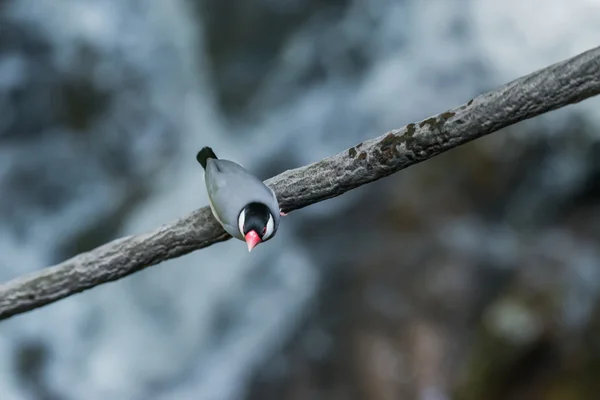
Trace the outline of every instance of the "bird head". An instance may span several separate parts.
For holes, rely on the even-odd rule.
[[[274,219],[269,207],[262,203],[254,202],[245,206],[240,213],[238,220],[238,226],[241,233],[244,237],[247,244],[249,252],[259,244],[268,240],[274,236],[275,230]]]

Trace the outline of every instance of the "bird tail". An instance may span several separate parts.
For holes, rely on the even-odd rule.
[[[203,168],[204,169],[206,169],[206,165],[209,158],[218,159],[218,158],[214,152],[210,147],[203,147],[197,154],[196,158],[197,160]]]

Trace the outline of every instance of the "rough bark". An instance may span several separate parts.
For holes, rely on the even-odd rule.
[[[276,192],[283,210],[289,212],[342,194],[357,187],[380,179],[458,146],[516,123],[583,100],[600,93],[600,46],[565,61],[552,65],[477,97],[458,107],[416,123],[412,123],[362,143],[326,159],[300,168],[286,171],[266,181]],[[164,225],[149,233],[121,238],[58,264],[24,276],[0,285],[0,320],[37,308],[98,285],[119,279],[145,268],[231,238],[215,220],[207,206],[173,222]]]

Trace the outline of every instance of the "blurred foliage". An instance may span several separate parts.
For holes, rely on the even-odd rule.
[[[348,250],[341,264],[330,264],[319,299],[303,330],[290,343],[288,348],[262,368],[266,371],[283,364],[287,373],[274,379],[267,371],[257,375],[250,398],[323,399],[394,399],[405,398],[470,400],[475,399],[582,400],[595,398],[600,386],[596,378],[600,370],[600,329],[598,293],[592,289],[589,300],[596,311],[575,321],[572,315],[587,306],[572,301],[582,289],[576,281],[583,255],[599,238],[596,230],[587,230],[584,225],[593,226],[599,203],[590,200],[599,196],[593,178],[596,173],[590,129],[581,119],[574,122],[580,127],[562,136],[547,137],[515,127],[459,148],[390,178],[389,184],[347,214],[353,217],[346,228],[335,222],[337,228],[324,228],[325,234],[338,235]],[[543,172],[534,166],[549,164],[557,155],[576,158],[585,165],[582,179],[573,187],[543,184]],[[355,234],[359,232],[382,231],[372,240]],[[526,191],[537,192],[530,203],[520,200]],[[308,243],[317,247],[318,237]]]
[[[296,0],[280,2],[273,2],[262,0],[235,0],[224,2],[217,0],[199,0],[194,3],[205,31],[208,60],[211,66],[211,74],[217,89],[217,99],[223,111],[232,117],[252,118],[252,113],[247,113],[249,104],[268,76],[275,62],[296,30],[314,18],[319,18],[320,24],[340,16],[348,4],[349,0],[330,0],[326,2],[315,0]],[[304,77],[297,77],[301,80],[312,81],[323,74],[316,67]]]

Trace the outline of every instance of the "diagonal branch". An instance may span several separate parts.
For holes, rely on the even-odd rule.
[[[464,105],[359,144],[327,159],[299,168],[286,171],[266,181],[277,193],[282,209],[287,212],[338,196],[354,188],[377,180],[465,143],[513,124],[588,98],[600,94],[600,46],[565,61],[547,67],[475,98]],[[160,227],[149,233],[121,238],[56,265],[21,277],[0,285],[0,320],[31,310],[102,284],[122,278],[137,271],[230,238],[213,218],[209,208],[204,207],[180,219]]]

